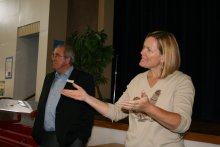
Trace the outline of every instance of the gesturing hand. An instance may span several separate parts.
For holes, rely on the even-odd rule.
[[[71,85],[77,89],[75,90],[63,89],[61,92],[61,94],[74,99],[76,100],[85,101],[89,96],[83,88],[78,85],[74,83]]]
[[[145,92],[142,92],[141,95],[141,99],[140,97],[136,97],[132,100],[121,102],[120,105],[121,105],[123,109],[132,110],[136,112],[143,112],[146,108],[148,105],[149,103],[150,105],[148,97]]]

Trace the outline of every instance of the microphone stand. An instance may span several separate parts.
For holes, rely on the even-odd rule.
[[[114,78],[114,84],[113,97],[113,105],[115,103],[115,99],[116,87],[117,71],[118,57],[118,55],[116,55],[115,69]]]

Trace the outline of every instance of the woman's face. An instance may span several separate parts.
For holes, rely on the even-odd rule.
[[[163,60],[164,56],[162,55],[161,54],[157,46],[157,40],[153,37],[149,37],[147,38],[146,38],[144,42],[142,51],[140,52],[141,56],[141,59],[139,63],[140,66],[146,68],[150,69],[154,69],[161,68],[160,64]]]

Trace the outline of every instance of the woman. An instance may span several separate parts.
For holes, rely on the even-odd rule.
[[[76,83],[72,83],[76,90],[69,90],[65,89],[60,93],[76,100],[84,101],[90,105],[103,115],[115,121],[122,119],[128,116],[129,118],[129,126],[126,137],[125,146],[128,147],[184,147],[183,138],[182,134],[188,130],[191,123],[191,116],[195,92],[193,84],[190,77],[182,72],[178,71],[180,64],[180,56],[178,44],[173,34],[165,31],[154,31],[156,32],[149,33],[145,39],[141,53],[141,59],[139,65],[144,68],[148,69],[147,71],[139,74],[127,85],[127,89],[115,104],[105,103],[89,95],[80,87]]]

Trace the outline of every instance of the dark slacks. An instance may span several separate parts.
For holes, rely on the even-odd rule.
[[[45,132],[44,135],[42,142],[42,144],[37,147],[60,147],[60,146],[57,140],[56,133],[54,132]],[[85,147],[85,144],[78,138],[68,147]]]

